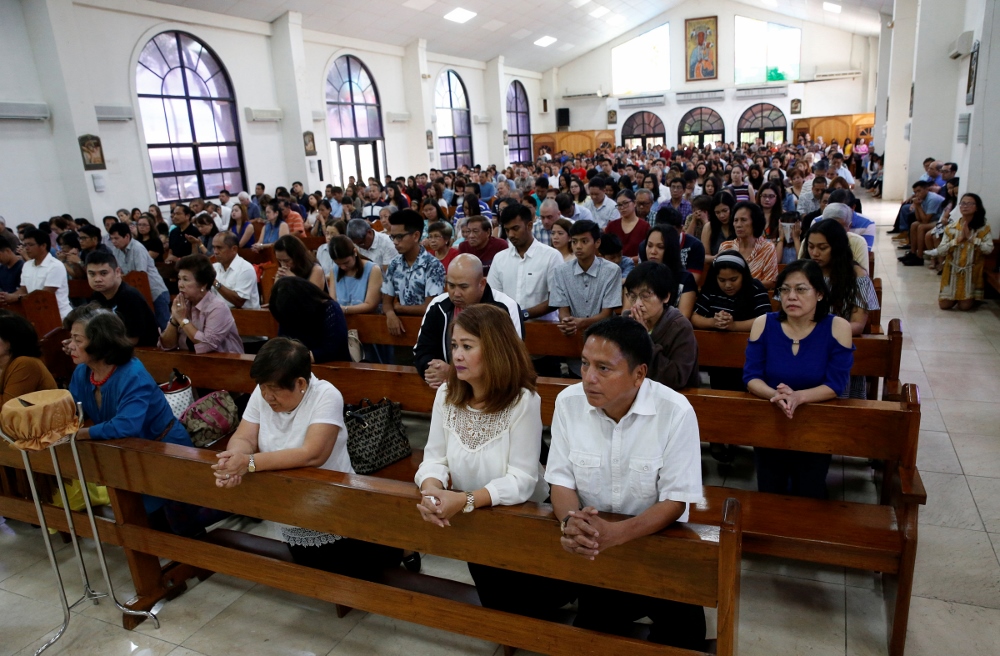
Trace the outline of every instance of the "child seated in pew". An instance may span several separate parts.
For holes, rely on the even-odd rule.
[[[542,441],[541,398],[535,390],[536,375],[526,348],[503,310],[487,304],[474,304],[456,317],[451,337],[452,367],[447,381],[437,389],[428,440],[415,480],[424,498],[417,508],[424,520],[442,527],[456,525],[452,530],[463,530],[459,515],[486,506],[521,504],[529,500],[544,502],[549,494],[539,459]],[[574,600],[569,583],[477,564],[467,563],[484,607],[539,617]]]
[[[281,337],[267,341],[255,358],[250,373],[257,384],[239,426],[229,442],[227,450],[217,454],[218,461],[213,467],[216,486],[232,490],[241,484],[244,477],[259,471],[312,467],[354,474],[347,450],[347,431],[343,417],[343,396],[331,383],[317,379],[311,372],[310,353],[303,343]],[[371,580],[377,580],[383,570],[398,567],[403,556],[400,549],[293,526],[279,524],[282,540],[286,541],[295,563],[331,572]]]
[[[777,277],[776,289],[781,299],[781,310],[758,317],[752,327],[746,353],[743,379],[752,394],[770,401],[791,421],[798,406],[847,396],[854,349],[850,324],[844,318],[831,314],[828,289],[820,266],[811,260],[799,260],[788,265]],[[762,448],[754,449],[759,492],[827,499],[826,479],[832,455]]]
[[[608,232],[602,234],[599,249],[599,253],[602,258],[611,262],[617,265],[621,268],[623,282],[635,267],[634,261],[629,257],[623,257],[623,250],[621,241],[617,235]]]

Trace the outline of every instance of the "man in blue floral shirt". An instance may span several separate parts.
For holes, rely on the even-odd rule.
[[[439,260],[421,246],[420,241],[425,221],[415,210],[405,209],[390,215],[390,236],[396,249],[399,254],[391,261],[385,274],[381,290],[383,295],[382,307],[387,319],[387,327],[392,335],[399,335],[406,332],[398,315],[423,316],[429,301],[444,291],[445,270]]]

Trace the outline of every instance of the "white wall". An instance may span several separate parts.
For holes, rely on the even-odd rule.
[[[986,119],[984,95],[987,79],[981,67],[978,76],[975,105],[966,105],[966,91],[970,56],[965,56],[959,60],[958,73],[952,82],[954,98],[955,116],[968,113],[972,115],[972,121],[982,121]],[[960,144],[956,142],[957,130],[957,119],[949,131],[951,147],[950,156],[944,161],[952,161],[959,165],[959,177],[966,180],[961,186],[962,191],[979,191],[969,188],[970,158],[973,140],[969,139],[969,144]],[[963,30],[973,30],[975,39],[983,39],[983,24],[986,5],[986,0],[966,0],[963,25]],[[945,158],[946,153],[941,155],[925,155]],[[982,63],[982,45],[980,58]],[[975,111],[978,105],[979,111]]]
[[[803,102],[803,117],[872,112],[875,103],[868,90],[870,46],[869,38],[791,18],[741,3],[721,0],[712,4],[710,13],[701,2],[687,2],[664,13],[647,23],[559,68],[558,88],[561,93],[611,92],[611,49],[666,22],[670,24],[671,85],[666,106],[652,110],[664,120],[669,142],[675,140],[679,119],[695,105],[674,103],[673,93],[727,89],[727,100],[704,103],[720,113],[726,121],[726,137],[729,142],[736,139],[735,119],[755,101],[734,100],[735,78],[735,15],[766,20],[802,29],[800,80],[812,80],[816,73],[852,69],[864,71],[862,75],[853,79],[790,85],[788,98],[764,100],[785,110],[790,129],[794,118],[787,113],[790,98],[801,98]],[[707,13],[718,15],[718,79],[698,82],[685,82],[684,23],[685,19],[701,17]],[[617,108],[617,99],[558,100],[556,106],[570,108],[572,130],[606,129],[606,110]],[[632,110],[619,111],[618,135],[624,121]]]
[[[51,121],[0,121],[0,216],[4,216],[9,227],[25,221],[36,223],[66,211],[66,200],[61,183]],[[16,0],[0,0],[0,68],[0,101],[23,102],[45,102],[32,52],[21,4]]]

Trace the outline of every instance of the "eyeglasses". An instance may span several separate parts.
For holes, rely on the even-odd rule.
[[[779,296],[786,296],[794,290],[795,294],[798,296],[804,296],[815,290],[811,286],[803,285],[799,285],[793,288],[787,286],[783,286],[777,289]]]
[[[644,290],[638,294],[631,292],[626,292],[625,295],[626,299],[631,303],[635,303],[638,298],[645,303],[652,302],[660,299],[650,290]]]
[[[761,199],[764,200],[764,199],[773,200],[777,198],[778,197],[774,194],[761,194]]]
[[[626,208],[634,202],[629,200],[630,201],[624,201],[617,203],[617,207],[618,209],[622,209]]]
[[[391,234],[390,239],[395,243],[402,241],[406,237],[410,235],[415,234],[415,230],[414,232],[408,232],[397,234]]]

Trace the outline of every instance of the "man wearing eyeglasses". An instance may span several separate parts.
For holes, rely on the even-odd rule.
[[[398,315],[422,316],[431,300],[444,291],[445,270],[439,260],[421,246],[420,240],[424,224],[423,218],[415,210],[405,209],[390,215],[390,237],[398,254],[390,263],[386,272],[381,289],[383,297],[382,306],[387,319],[389,333],[396,336],[406,332]]]

